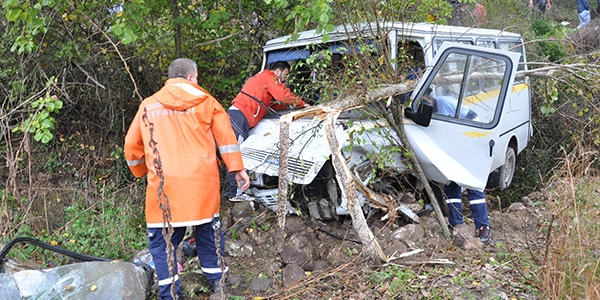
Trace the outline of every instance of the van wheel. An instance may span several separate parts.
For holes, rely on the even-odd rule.
[[[516,152],[513,147],[509,146],[506,152],[505,161],[504,165],[497,169],[497,170],[490,174],[489,182],[489,186],[493,188],[497,188],[501,191],[503,191],[510,186],[513,178],[516,165]]]

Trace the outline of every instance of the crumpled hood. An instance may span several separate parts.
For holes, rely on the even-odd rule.
[[[181,111],[197,105],[209,98],[209,93],[201,87],[191,82],[181,78],[173,78],[167,80],[164,87],[153,96],[165,107],[171,109]]]

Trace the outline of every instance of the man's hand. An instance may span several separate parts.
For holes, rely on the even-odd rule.
[[[243,170],[235,172],[235,177],[238,187],[242,189],[242,192],[244,192],[249,188],[250,184],[250,180],[248,175],[245,170]]]

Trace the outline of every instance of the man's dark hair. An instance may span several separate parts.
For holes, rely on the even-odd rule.
[[[288,69],[288,71],[291,67],[290,64],[286,61],[278,61],[273,63],[269,66],[269,70],[279,70],[284,71],[282,70]]]
[[[168,78],[187,78],[188,75],[192,75],[197,71],[197,67],[196,63],[192,60],[187,58],[180,58],[175,60],[169,65],[168,72]]]

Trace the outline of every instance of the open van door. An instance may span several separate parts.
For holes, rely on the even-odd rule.
[[[493,159],[498,155],[504,156],[506,150],[500,141],[503,118],[502,113],[506,98],[510,96],[519,60],[519,53],[448,42],[444,42],[438,51],[432,67],[428,68],[413,95],[413,100],[410,105],[415,112],[423,100],[433,104],[433,113],[430,125],[426,127],[405,121],[406,134],[427,177],[444,185],[452,181],[463,187],[481,190],[485,188],[488,176],[491,171]]]

